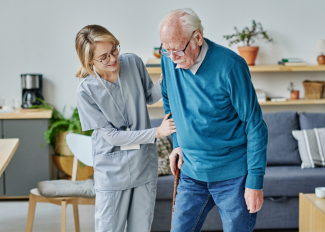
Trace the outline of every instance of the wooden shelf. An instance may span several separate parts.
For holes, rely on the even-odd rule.
[[[31,109],[30,109],[18,109],[11,113],[0,113],[0,119],[38,119],[42,118],[47,119],[51,118],[52,114],[52,110]]]
[[[156,108],[163,107],[163,101],[158,101],[158,102],[152,105],[147,105],[148,108]]]
[[[250,72],[303,72],[308,71],[306,72],[313,71],[325,71],[325,65],[314,65],[296,66],[292,66],[274,65],[257,65],[255,66],[249,66]]]
[[[323,99],[302,99],[294,100],[288,99],[287,101],[283,102],[270,102],[272,101],[260,102],[259,104],[262,106],[267,105],[265,106],[271,105],[275,105],[273,106],[280,105],[312,105],[325,104],[325,98],[321,98]],[[160,101],[153,105],[148,105],[148,108],[158,108],[163,107],[163,103],[164,102]]]
[[[287,101],[281,102],[274,102],[268,101],[264,102],[260,102],[260,105],[302,105],[325,104],[325,98],[321,98],[323,99],[302,99],[294,100],[288,99]]]
[[[300,72],[319,71],[325,71],[325,65],[316,65],[296,66],[292,66],[272,65],[256,65],[254,66],[249,66],[250,72]],[[161,72],[161,68],[159,67],[147,67],[148,73],[151,74],[160,74]]]

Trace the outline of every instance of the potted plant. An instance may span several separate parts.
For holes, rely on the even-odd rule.
[[[294,86],[293,82],[290,82],[288,89],[289,92],[290,90],[290,98],[296,100],[294,99],[299,99],[299,90],[294,90]]]
[[[252,27],[250,28],[246,27],[241,31],[239,31],[236,26],[234,29],[236,33],[234,34],[227,35],[223,36],[226,40],[229,40],[229,46],[242,42],[244,46],[239,46],[238,49],[240,54],[245,60],[248,65],[255,65],[255,62],[259,48],[259,47],[255,46],[251,46],[254,42],[253,38],[259,36],[257,35],[262,35],[262,39],[264,39],[268,42],[272,42],[274,40],[270,38],[265,30],[263,30],[261,23],[256,23],[254,19],[252,22]]]
[[[53,107],[41,99],[39,99],[42,103],[42,105],[36,105],[31,108],[37,108],[49,110],[52,110],[52,116],[49,121],[49,127],[47,131],[45,131],[45,138],[47,143],[51,145],[55,153],[52,157],[52,159],[55,165],[59,170],[68,175],[71,176],[72,173],[73,155],[67,145],[65,138],[66,134],[70,133],[74,133],[86,135],[90,136],[93,130],[84,132],[82,131],[81,126],[79,115],[77,108],[74,108],[71,117],[67,119],[63,116],[65,109],[65,107],[62,114]],[[88,179],[93,173],[93,168],[84,165],[83,163],[79,162],[79,164],[82,169],[78,169],[77,179],[79,180]]]

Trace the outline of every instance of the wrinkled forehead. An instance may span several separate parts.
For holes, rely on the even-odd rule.
[[[187,39],[184,35],[183,31],[180,28],[166,25],[167,26],[163,26],[160,31],[160,37],[162,44],[165,49],[181,49],[184,45],[185,44]]]

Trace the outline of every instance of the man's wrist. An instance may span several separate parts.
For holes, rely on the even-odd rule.
[[[259,191],[263,191],[263,189],[257,189],[247,188],[246,186],[246,189],[254,190]]]

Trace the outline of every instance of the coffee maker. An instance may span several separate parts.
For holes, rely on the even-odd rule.
[[[44,100],[42,93],[43,82],[42,74],[21,74],[22,97],[22,108],[29,108],[33,105],[40,105],[42,104],[37,98]]]

